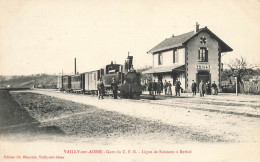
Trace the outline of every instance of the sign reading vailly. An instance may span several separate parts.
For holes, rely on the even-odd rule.
[[[210,70],[210,65],[195,65],[195,66],[197,69],[198,70]]]

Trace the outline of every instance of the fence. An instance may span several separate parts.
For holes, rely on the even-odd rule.
[[[241,83],[239,87],[238,86],[238,91],[239,93],[250,94],[258,94],[259,96],[260,92],[260,82],[254,82],[244,81],[242,85]],[[222,92],[225,93],[235,93],[236,91],[236,84],[222,84],[221,87]]]

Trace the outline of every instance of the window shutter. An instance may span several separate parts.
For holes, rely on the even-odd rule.
[[[198,61],[200,61],[200,50],[198,50]]]
[[[209,73],[209,80],[211,86],[211,73]]]
[[[206,48],[205,53],[205,62],[208,62],[208,50]]]
[[[176,49],[175,55],[176,59],[175,57],[175,62],[178,63],[179,61],[179,54],[177,50]]]
[[[173,50],[173,63],[175,63],[176,62],[175,57],[175,50]]]

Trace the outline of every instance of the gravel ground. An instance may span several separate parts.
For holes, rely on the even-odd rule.
[[[205,98],[193,97],[189,94],[181,97],[156,97],[156,100],[148,100],[149,96],[142,96],[141,99],[134,100],[122,99],[114,100],[107,97],[103,100],[99,100],[93,96],[70,94],[53,91],[37,90],[29,91],[11,92],[12,96],[20,107],[24,108],[34,119],[40,123],[39,127],[48,128],[57,128],[59,140],[66,140],[66,137],[80,141],[89,140],[97,141],[104,138],[103,142],[106,143],[107,139],[112,140],[122,139],[126,140],[133,139],[137,141],[147,141],[171,143],[218,143],[259,142],[260,125],[259,120],[259,110],[260,106],[259,101],[259,96],[250,96],[246,95],[237,97],[233,95],[206,96]]]
[[[81,104],[52,97],[39,94],[29,93],[22,92],[24,93],[12,93],[12,96],[19,105],[21,107],[25,109],[34,119],[40,123],[39,128],[57,128],[56,132],[62,136],[75,138],[101,138],[105,139],[128,138],[134,137],[135,138],[139,137],[140,139],[147,138],[154,141],[159,141],[163,139],[164,142],[182,143],[187,141],[194,142],[194,141],[201,142],[228,142],[228,141],[218,136],[212,136],[205,133],[195,131],[187,127],[165,124],[159,121],[152,121],[138,118],[112,111],[108,111],[92,106]],[[43,138],[39,136],[34,138],[36,139]],[[9,127],[4,128],[8,130]],[[20,125],[16,126],[20,128]]]

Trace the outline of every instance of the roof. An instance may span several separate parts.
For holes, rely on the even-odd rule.
[[[154,53],[165,50],[178,47],[183,46],[184,41],[185,42],[193,36],[195,35],[194,31],[193,31],[180,35],[169,38],[167,38],[156,46],[146,53]]]
[[[184,71],[185,69],[185,65],[180,65],[176,64],[171,66],[160,67],[152,68],[148,70],[142,72],[142,74],[146,74],[159,73],[172,72],[173,70],[180,71]]]
[[[214,38],[218,41],[219,41],[222,47],[222,52],[229,52],[234,50],[230,47],[218,37],[206,27],[202,28],[196,33],[193,31],[181,35],[170,37],[172,38],[167,38],[156,46],[146,53],[155,53],[163,51],[168,50],[175,48],[184,46],[185,44],[186,43],[201,32],[205,31],[207,32]]]

